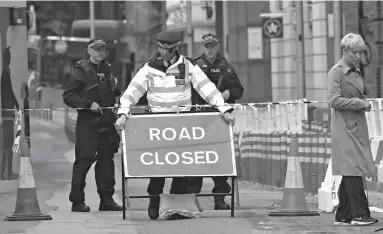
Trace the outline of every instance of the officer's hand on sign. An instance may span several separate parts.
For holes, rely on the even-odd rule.
[[[230,125],[234,125],[235,123],[235,117],[232,113],[226,112],[223,114],[223,116],[227,122],[229,122]]]
[[[122,114],[116,121],[116,126],[118,129],[122,129],[124,126],[126,122],[127,118],[128,117],[124,114]]]
[[[228,90],[224,90],[226,91],[222,92],[222,94],[221,94],[224,100],[227,101],[228,100],[230,96],[230,92]]]
[[[366,100],[363,99],[362,102],[363,100],[363,110],[367,112],[371,111],[371,109],[372,107],[370,102]]]
[[[98,103],[94,102],[93,102],[90,108],[93,112],[98,112],[99,110],[102,115],[103,113],[103,112],[101,108]]]
[[[111,86],[113,91],[115,91],[117,87],[118,83],[118,81],[116,77],[112,76],[111,77],[111,81],[110,79],[111,83]]]

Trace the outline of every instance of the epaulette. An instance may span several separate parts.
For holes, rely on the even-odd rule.
[[[83,68],[84,72],[85,71],[91,70],[91,67],[88,59],[83,59],[79,61],[78,60],[78,65]]]
[[[80,65],[87,61],[87,59],[82,59],[78,61],[77,60],[76,64]]]
[[[194,65],[197,64],[195,62],[197,58],[187,57],[189,56],[184,56],[185,59],[189,61]]]
[[[157,52],[146,61],[140,66],[139,70],[145,66],[145,64],[150,63],[150,62],[158,59],[159,57],[158,58],[159,52],[158,50]]]

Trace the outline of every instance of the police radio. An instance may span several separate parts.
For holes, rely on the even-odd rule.
[[[180,74],[180,79],[185,79],[185,64],[184,63],[180,63],[179,65],[178,63],[178,67]]]

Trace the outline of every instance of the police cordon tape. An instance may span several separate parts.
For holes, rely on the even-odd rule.
[[[100,107],[100,109],[109,109],[122,108],[120,109],[127,108],[148,108],[152,107],[173,108],[182,108],[191,107],[189,108],[195,107],[200,108],[209,107],[213,107],[215,108],[223,106],[242,107],[240,106],[249,107],[262,106],[275,105],[279,105],[292,104],[290,105],[299,104],[312,104],[329,103],[329,101],[303,101],[298,100],[294,101],[271,102],[248,103],[242,103],[230,104],[226,103],[223,105],[198,105],[200,104],[186,105],[175,106],[171,105],[132,105],[128,107],[121,107],[117,106],[109,107]],[[81,110],[88,110],[92,108],[81,108],[59,107],[57,108],[53,107],[51,108],[37,108],[25,109],[23,110],[35,111],[39,110],[39,111],[62,110],[72,109]],[[15,109],[2,109],[0,110],[7,111],[15,111]]]
[[[201,108],[206,107],[213,107],[215,108],[223,106],[242,107],[252,107],[263,106],[280,105],[284,105],[288,104],[292,105],[299,104],[328,104],[331,102],[327,100],[317,101],[311,101],[304,99],[300,100],[292,100],[276,102],[268,102],[246,103],[238,103],[232,104],[226,103],[223,105],[207,105],[209,104],[203,105],[196,104],[190,105],[181,105],[177,106],[171,105],[132,105],[128,107],[112,106],[114,107],[100,107],[100,109],[131,108],[148,108],[153,107],[172,108],[199,107]],[[43,111],[56,110],[65,110],[70,109],[83,110],[92,109],[90,108],[86,108],[56,107],[52,107],[50,108],[37,108],[23,109],[31,111],[38,110]],[[378,98],[374,99],[363,99],[369,101],[383,100],[383,98]],[[15,111],[15,109],[11,109],[3,108],[2,111]],[[379,110],[383,111],[383,108]]]

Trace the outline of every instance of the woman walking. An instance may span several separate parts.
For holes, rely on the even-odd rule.
[[[343,55],[339,62],[332,67],[328,73],[329,91],[329,95],[332,117],[331,121],[332,153],[332,164],[333,175],[342,175],[342,180],[338,190],[339,204],[335,218],[335,225],[370,225],[378,222],[377,219],[371,218],[368,203],[363,184],[363,177],[371,177],[375,175],[375,169],[372,157],[369,138],[367,122],[364,111],[371,111],[371,104],[365,99],[368,91],[365,85],[364,80],[358,67],[361,54],[365,48],[365,43],[361,36],[353,33],[349,33],[342,39],[340,43],[343,53]]]

